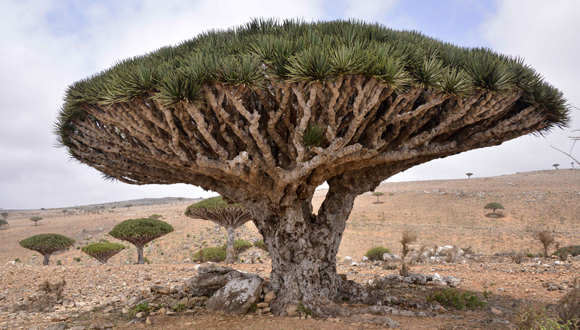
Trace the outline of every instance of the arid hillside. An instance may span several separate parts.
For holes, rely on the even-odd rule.
[[[406,228],[413,228],[419,235],[418,245],[453,245],[488,254],[514,251],[541,252],[540,246],[533,236],[540,230],[552,230],[561,245],[578,244],[580,240],[580,170],[547,170],[494,177],[390,183],[384,183],[376,190],[384,193],[379,199],[381,203],[377,204],[377,197],[368,193],[358,197],[348,223],[338,257],[350,256],[359,260],[369,248],[375,245],[382,245],[398,252],[401,233]],[[200,246],[212,246],[226,243],[223,229],[216,234],[213,223],[184,217],[184,209],[195,200],[164,199],[160,201],[150,200],[141,203],[134,201],[59,209],[9,211],[9,228],[0,231],[0,263],[18,259],[23,262],[37,264],[41,261],[37,254],[20,247],[17,242],[27,237],[42,233],[58,233],[77,239],[77,246],[97,241],[118,223],[124,220],[158,214],[175,227],[176,232],[159,239],[146,249],[146,255],[152,263],[178,263],[186,261]],[[72,260],[81,256],[81,263],[95,262],[77,250],[56,254],[51,260],[60,260],[64,264],[79,263]],[[489,219],[484,206],[491,202],[498,202],[506,208],[499,211],[506,217]],[[134,262],[134,251],[132,247],[110,261],[114,264],[129,264]],[[253,225],[249,223],[237,233],[243,238],[253,240],[261,238]],[[326,191],[318,190],[314,199],[315,207],[320,206]],[[36,226],[29,219],[34,216],[44,217]]]

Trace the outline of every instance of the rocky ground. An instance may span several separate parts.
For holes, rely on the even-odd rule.
[[[208,312],[201,306],[174,310],[170,307],[137,319],[130,303],[134,296],[150,294],[152,287],[179,288],[197,273],[190,255],[201,247],[225,244],[225,230],[217,231],[211,222],[186,218],[183,213],[190,201],[174,200],[167,204],[132,207],[66,209],[10,211],[9,228],[0,233],[0,329],[43,329],[66,322],[68,328],[103,329],[107,327],[117,329],[338,329],[385,328],[384,324],[369,323],[370,313],[363,313],[360,319],[280,318],[263,311],[259,316],[255,311],[239,317],[223,316]],[[455,262],[418,263],[412,266],[411,273],[436,274],[460,278],[457,290],[474,292],[486,306],[461,311],[447,306],[426,316],[386,315],[400,324],[400,329],[506,329],[513,327],[514,317],[528,302],[537,302],[553,313],[553,306],[569,290],[574,278],[580,274],[580,261],[527,257],[518,265],[508,255],[512,252],[524,252],[533,256],[542,250],[534,235],[540,230],[549,230],[561,245],[580,245],[580,171],[559,170],[534,172],[491,178],[382,184],[378,190],[384,192],[379,205],[370,193],[357,198],[339,252],[338,272],[361,284],[376,285],[377,280],[397,273],[396,265],[360,261],[367,249],[380,244],[400,254],[399,241],[404,230],[411,229],[419,235],[416,247],[451,245],[474,251],[469,257]],[[106,233],[116,224],[127,219],[147,216],[154,213],[161,214],[164,220],[172,224],[176,231],[155,241],[145,249],[145,255],[151,263],[146,265],[133,265],[137,254],[132,246],[115,257],[106,265],[102,265],[80,252],[80,246],[105,238],[112,240]],[[33,235],[48,232],[60,233],[78,240],[73,249],[51,256],[51,266],[42,267],[39,255],[18,246],[18,241]],[[270,264],[266,253],[255,248],[243,253],[233,268],[269,279]],[[390,285],[388,290],[401,299],[420,302],[442,289],[436,286],[402,282]],[[40,297],[39,286],[45,282],[55,283],[64,279],[66,283],[61,300],[51,302],[44,312],[37,312],[34,301]],[[499,202],[506,207],[503,219],[485,218],[484,205],[492,201]],[[251,241],[261,239],[254,226],[248,224],[237,232],[238,237]],[[315,208],[322,202],[325,191],[321,190],[314,199]],[[33,216],[43,216],[37,227],[28,219]],[[367,307],[344,303],[354,310]],[[423,310],[405,306],[401,309],[418,312]],[[353,265],[346,256],[352,257],[357,264]]]

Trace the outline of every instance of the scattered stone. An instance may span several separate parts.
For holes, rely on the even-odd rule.
[[[84,330],[87,328],[84,326],[75,326],[68,329],[69,330]]]
[[[343,260],[345,263],[351,263],[353,262],[353,258],[349,256],[345,256]]]
[[[288,305],[286,308],[286,312],[288,317],[292,317],[298,314],[298,310],[297,305]]]
[[[170,316],[174,316],[178,314],[177,313],[173,311],[166,311],[165,314]]]
[[[171,292],[170,288],[159,286],[152,286],[150,289],[151,292],[161,294],[167,295],[171,293]]]
[[[46,328],[46,330],[65,330],[69,327],[68,326],[66,323],[63,322],[59,323],[53,324]]]
[[[384,253],[383,256],[383,261],[388,262],[401,262],[401,257],[395,254],[388,253]]]
[[[500,310],[493,307],[491,308],[491,312],[495,315],[499,316],[503,314],[504,313]]]
[[[267,292],[264,298],[264,302],[266,303],[270,303],[272,301],[276,298],[276,295],[274,291],[271,291]]]
[[[258,303],[257,306],[258,308],[262,308],[269,307],[269,303],[263,302],[262,303]]]

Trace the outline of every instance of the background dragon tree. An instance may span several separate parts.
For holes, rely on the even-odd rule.
[[[234,249],[235,235],[235,229],[243,225],[247,222],[251,220],[251,214],[240,205],[227,203],[221,196],[213,197],[191,205],[187,209],[185,213],[189,217],[212,221],[217,224],[226,228],[227,234],[227,246],[226,250],[227,254],[225,262],[228,263],[232,263],[236,261],[236,253]]]
[[[165,47],[150,53],[121,61],[112,67],[70,86],[56,124],[60,144],[66,147],[73,158],[104,173],[105,177],[131,184],[161,184],[188,183],[217,192],[229,202],[237,202],[250,211],[272,257],[271,289],[276,290],[278,297],[272,305],[274,312],[283,313],[285,305],[301,301],[319,314],[344,292],[345,285],[336,273],[335,258],[355,197],[374,188],[391,176],[421,163],[473,149],[492,146],[529,133],[543,133],[567,125],[569,110],[561,93],[521,60],[480,48],[468,49],[441,42],[416,32],[391,30],[380,25],[354,21],[338,21],[311,23],[296,21],[254,20],[246,25],[223,31],[209,31],[175,46]],[[313,213],[312,200],[314,189],[325,182],[329,185],[328,193],[317,213]]]

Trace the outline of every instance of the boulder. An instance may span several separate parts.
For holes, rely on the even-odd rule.
[[[185,281],[185,285],[189,288],[189,293],[195,296],[203,296],[211,294],[218,290],[224,286],[230,281],[236,278],[242,277],[242,273],[236,270],[230,269],[232,270],[224,274],[223,269],[216,272],[200,272],[200,275],[195,276]],[[219,267],[224,269],[228,267],[226,267]],[[198,269],[202,270],[202,266]]]
[[[351,263],[353,262],[353,258],[349,256],[345,256],[343,260],[345,263]]]
[[[443,277],[443,279],[447,284],[450,287],[455,287],[460,283],[460,279],[457,278],[452,276],[445,276],[447,277]]]
[[[409,274],[409,276],[404,277],[404,281],[411,284],[420,284],[422,285],[426,284],[427,280],[426,276],[423,274]]]
[[[205,306],[208,311],[221,312],[227,314],[235,314],[239,315],[247,312],[251,305],[259,301],[262,288],[263,279],[256,276],[252,276],[248,277],[234,278],[224,286],[213,294],[213,296],[206,301]]]
[[[197,268],[198,272],[198,274],[211,273],[226,274],[236,270],[232,268],[220,266],[216,264],[211,262],[204,263],[206,264],[201,265]]]
[[[388,262],[401,262],[401,257],[395,254],[388,253],[384,253],[383,256],[383,261]]]

